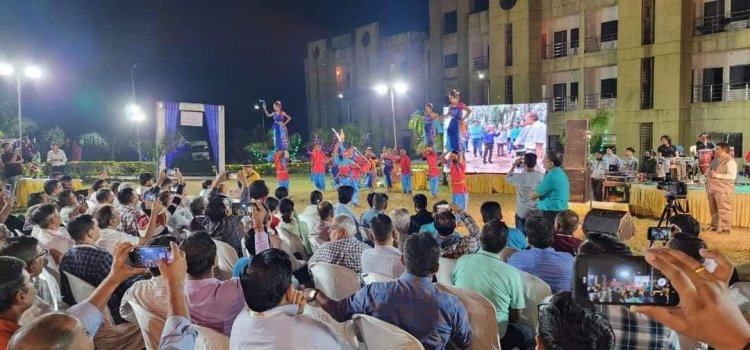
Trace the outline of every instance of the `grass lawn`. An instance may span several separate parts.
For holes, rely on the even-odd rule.
[[[750,241],[746,238],[750,237],[750,228],[734,228],[729,236],[721,236],[713,232],[707,232],[701,233],[701,238],[705,241],[709,248],[721,250],[728,254],[736,264],[750,262]],[[479,210],[481,203],[492,200],[500,203],[503,209],[503,215],[508,225],[514,225],[515,201],[515,195],[503,194],[470,194],[468,212],[480,223],[481,217]],[[309,195],[314,187],[307,176],[293,175],[291,179],[290,197],[295,203],[295,210],[302,211],[309,203]],[[657,225],[658,220],[653,218],[640,218],[634,217],[634,223],[636,227],[635,237],[627,242],[635,254],[640,254],[642,249],[648,247],[649,242],[646,238],[646,232],[648,227]],[[403,207],[407,208],[410,212],[414,211],[410,195],[390,191],[388,210]],[[359,196],[360,207],[354,210],[358,215],[368,208],[366,200],[367,191],[360,191]],[[197,195],[201,189],[199,181],[188,181],[188,195]],[[336,191],[329,187],[324,193],[324,198],[335,203],[337,200]],[[447,187],[440,186],[439,198],[450,201],[450,194]],[[271,189],[271,196],[275,187],[275,178],[264,178]],[[586,214],[587,210],[576,210],[581,218]],[[415,193],[423,193],[430,198],[429,191],[415,191]],[[575,235],[580,238],[584,235],[580,230]],[[431,207],[434,200],[430,199],[429,206]]]

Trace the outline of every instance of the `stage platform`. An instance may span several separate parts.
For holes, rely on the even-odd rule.
[[[636,184],[630,186],[630,195],[629,204],[631,214],[642,216],[660,217],[665,205],[666,200],[664,191],[657,189],[655,185],[648,185]],[[733,203],[733,226],[744,227],[750,227],[750,186],[741,186],[736,188]],[[689,205],[689,214],[693,216],[703,225],[709,224],[711,219],[705,189],[701,187],[690,187],[688,193],[687,202]]]

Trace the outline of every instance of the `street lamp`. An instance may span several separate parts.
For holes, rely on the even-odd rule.
[[[136,138],[137,142],[136,142],[139,161],[142,161],[141,139],[140,136],[140,125],[146,118],[145,114],[142,111],[139,106],[134,103],[126,106],[126,113],[130,119],[136,123]]]
[[[408,87],[405,83],[400,81],[397,81],[390,84],[382,83],[376,84],[373,88],[375,92],[381,95],[390,94],[391,106],[393,130],[394,144],[394,148],[398,148],[397,145],[396,115],[395,108],[395,101],[394,92],[398,94],[402,94],[407,93]]]
[[[485,80],[486,76],[484,72],[478,72],[477,76],[479,80],[483,80],[486,81],[487,102],[488,106],[490,103],[490,80],[488,79]]]
[[[22,81],[22,74],[19,72],[15,73],[15,68],[11,64],[5,63],[0,63],[0,75],[8,76],[15,75],[16,79],[17,95],[19,139],[22,139],[22,95],[21,91]],[[34,80],[42,78],[43,74],[41,68],[34,66],[25,66],[23,73],[24,77]]]

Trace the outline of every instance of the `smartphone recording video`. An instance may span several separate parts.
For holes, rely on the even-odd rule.
[[[596,304],[621,305],[649,305],[674,306],[679,303],[679,296],[670,281],[659,271],[650,266],[643,257],[611,256],[577,256],[575,264],[574,296],[579,300],[587,299]]]
[[[227,176],[228,179],[232,180],[236,180],[238,175],[236,174],[238,173],[228,173]]]
[[[233,214],[239,216],[249,215],[251,211],[251,206],[252,204],[248,202],[243,202],[239,203],[232,203],[231,206]]]
[[[448,204],[441,204],[437,206],[438,213],[439,212],[449,211],[450,209],[450,205]]]
[[[177,172],[177,169],[175,168],[171,169],[168,169],[167,172],[167,176],[176,176]]]
[[[8,183],[6,185],[5,183],[4,190],[5,194],[10,195],[12,192],[12,185]]]
[[[139,247],[132,251],[129,255],[134,267],[145,268],[157,268],[160,260],[165,260],[170,263],[174,260],[171,252],[171,248],[167,246],[151,246],[147,247]]]
[[[669,240],[671,235],[672,231],[671,227],[649,227],[647,233],[647,239],[651,241],[656,241],[660,240],[664,241]]]
[[[158,195],[157,193],[149,191],[150,192],[145,192],[143,196],[144,197],[144,201],[148,202],[152,202],[156,200]]]

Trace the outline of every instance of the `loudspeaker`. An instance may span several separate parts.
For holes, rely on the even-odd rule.
[[[567,175],[569,180],[570,192],[569,202],[585,203],[589,201],[591,193],[590,188],[590,171],[587,169],[577,169],[565,168],[564,170]]]
[[[588,120],[568,120],[566,123],[566,137],[564,149],[565,151],[564,164],[564,168],[569,169],[579,169],[586,168],[588,156],[587,151],[589,140],[587,136],[588,130]]]
[[[584,217],[583,230],[585,232],[598,232],[605,233],[617,236],[623,241],[628,240],[634,236],[635,231],[635,227],[632,220],[632,216],[626,211],[621,211],[601,209],[593,209]]]

